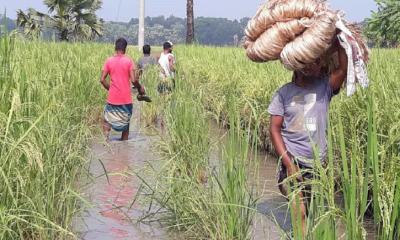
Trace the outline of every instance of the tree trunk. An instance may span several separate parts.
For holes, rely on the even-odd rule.
[[[69,41],[68,34],[69,33],[67,29],[61,29],[57,30],[59,31],[59,40],[62,41]]]
[[[193,4],[193,0],[187,0],[187,28],[186,43],[188,44],[192,44],[194,40],[194,17]]]

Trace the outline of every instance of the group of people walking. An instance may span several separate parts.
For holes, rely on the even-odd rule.
[[[287,196],[289,191],[286,181],[288,178],[297,176],[296,179],[301,182],[314,177],[312,173],[316,159],[324,165],[327,157],[327,137],[326,137],[329,107],[331,100],[339,91],[346,78],[348,60],[344,49],[336,39],[330,51],[338,53],[339,65],[334,69],[329,71],[324,67],[322,59],[308,65],[304,69],[294,71],[292,81],[280,88],[273,97],[268,110],[270,117],[270,135],[275,151],[281,160],[278,177],[278,185],[283,195]],[[167,79],[173,79],[175,70],[175,59],[172,53],[173,45],[169,42],[164,43],[163,50],[158,60],[151,55],[151,49],[148,44],[143,47],[143,56],[138,62],[137,67],[132,59],[125,55],[127,44],[126,39],[117,39],[115,46],[115,55],[107,59],[102,72],[101,82],[108,93],[107,102],[104,113],[104,132],[107,137],[111,129],[122,132],[121,140],[127,140],[129,135],[129,124],[132,113],[132,98],[131,83],[141,95],[146,94],[145,89],[139,81],[140,77],[149,65],[159,65],[161,83]],[[296,214],[301,219],[303,230],[305,231],[307,208],[306,192],[302,191],[298,194],[301,199],[299,203],[293,203]],[[171,90],[160,84],[158,89],[160,93]],[[319,156],[315,156],[315,149],[319,149]],[[111,78],[110,82],[106,81],[107,75]]]
[[[111,129],[122,133],[121,138],[122,142],[129,139],[129,130],[130,120],[132,116],[133,105],[132,96],[132,87],[137,89],[139,95],[142,96],[146,95],[145,87],[140,82],[141,77],[148,67],[158,65],[159,68],[160,82],[158,86],[158,93],[163,94],[172,91],[171,85],[174,86],[175,70],[175,58],[172,53],[173,49],[173,45],[170,41],[163,44],[163,51],[158,58],[151,54],[151,45],[143,45],[143,57],[138,60],[137,64],[130,58],[126,55],[126,51],[128,44],[124,38],[119,38],[115,44],[115,54],[107,59],[103,67],[100,81],[103,86],[108,92],[107,102],[104,111],[103,132],[108,140]],[[171,82],[174,84],[166,84]]]

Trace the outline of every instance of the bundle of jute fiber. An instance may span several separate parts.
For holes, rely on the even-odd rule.
[[[260,7],[256,14],[249,22],[245,31],[246,39],[244,46],[247,52],[247,56],[253,61],[258,62],[265,62],[280,59],[284,66],[291,70],[303,69],[307,64],[313,63],[324,55],[331,46],[334,38],[337,34],[336,24],[339,19],[338,13],[330,10],[327,6],[325,1],[319,0],[270,0]],[[359,30],[356,26],[346,23],[361,48],[362,53],[366,62],[368,58],[368,52]]]

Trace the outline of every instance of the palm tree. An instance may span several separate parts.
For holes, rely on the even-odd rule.
[[[32,33],[41,32],[43,26],[49,27],[57,31],[59,35],[59,39],[63,41],[76,40],[88,40],[92,39],[96,36],[101,36],[103,28],[103,20],[98,18],[95,13],[99,9],[101,8],[102,0],[44,0],[44,4],[48,7],[48,14],[41,13],[32,9],[29,9],[27,14],[20,10],[18,12],[18,16],[17,21],[19,26],[23,27],[25,34],[32,36]]]
[[[194,40],[194,17],[193,4],[193,0],[187,0],[187,30],[186,43],[188,44],[192,44]]]
[[[31,8],[25,13],[19,9],[17,12],[17,21],[19,26],[23,27],[24,33],[27,36],[31,39],[37,39],[41,35],[43,22],[44,22],[45,15]]]
[[[72,22],[72,36],[83,36],[86,38],[91,39],[97,36],[101,36],[103,28],[103,20],[97,18],[95,12],[101,8],[102,2],[101,0],[75,0],[76,3],[72,5],[71,11],[74,18]]]

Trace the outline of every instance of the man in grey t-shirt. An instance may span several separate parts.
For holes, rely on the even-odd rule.
[[[141,57],[138,61],[137,66],[138,68],[136,74],[136,76],[139,80],[140,78],[142,82],[145,82],[145,79],[143,79],[143,74],[147,67],[148,68],[150,66],[155,65],[157,64],[157,60],[155,57],[151,56],[151,46],[147,44],[143,46],[143,57]],[[134,85],[133,88],[134,89],[135,89]]]
[[[157,60],[155,57],[151,56],[151,46],[146,44],[146,45],[143,46],[143,57],[138,60],[138,64],[139,74],[140,76],[143,72],[148,66],[155,65],[157,64]]]
[[[314,158],[313,145],[319,149],[319,159],[324,162],[327,152],[327,143],[326,138],[328,110],[331,99],[334,94],[329,82],[329,76],[322,76],[321,78],[309,78],[309,85],[303,87],[299,86],[294,82],[289,83],[280,88],[274,96],[270,105],[268,111],[272,116],[279,116],[283,117],[283,123],[281,129],[281,135],[287,150],[292,156],[297,157],[298,163],[305,167],[310,168],[314,167]]]
[[[278,176],[279,189],[286,197],[288,194],[287,188],[281,183],[289,176],[297,176],[301,170],[313,169],[315,161],[325,161],[327,150],[327,141],[326,137],[328,118],[328,112],[331,99],[335,94],[339,92],[347,74],[347,57],[344,50],[336,40],[332,51],[338,51],[339,61],[339,66],[328,75],[323,69],[320,61],[309,65],[305,68],[299,71],[294,71],[293,81],[280,88],[274,96],[268,110],[271,116],[270,123],[270,134],[272,142],[276,152],[281,159],[281,164]],[[303,197],[305,193],[300,192],[300,205],[295,204],[293,207],[297,216],[301,216],[303,231],[305,234],[306,205]],[[307,172],[297,179],[301,180],[312,177]],[[319,159],[315,159],[313,150],[314,146],[319,152]]]

